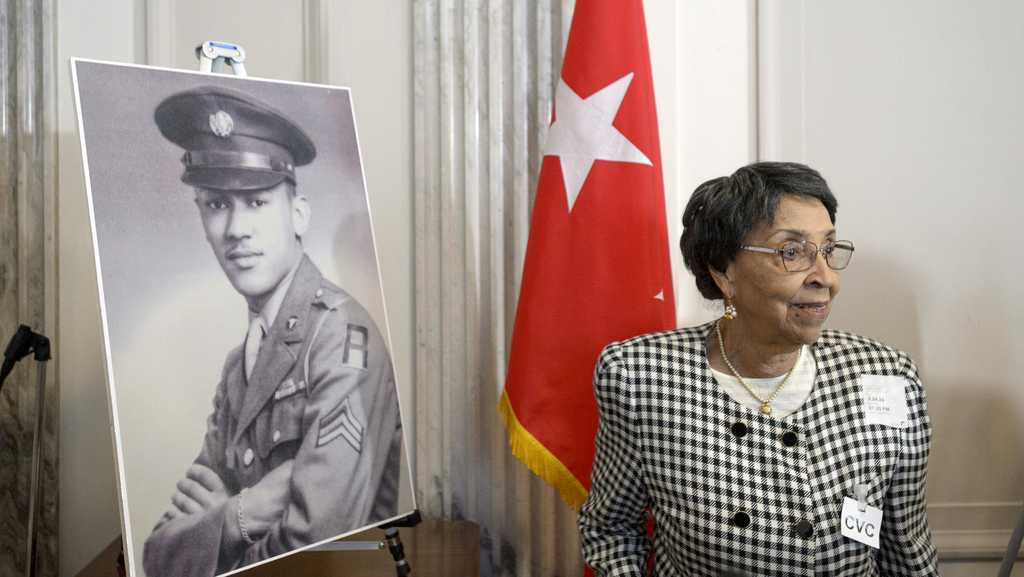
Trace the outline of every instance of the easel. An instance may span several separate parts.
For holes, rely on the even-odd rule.
[[[413,572],[405,557],[404,548],[398,532],[399,527],[414,527],[420,523],[421,517],[418,510],[414,510],[411,514],[380,526],[385,532],[385,541],[338,541],[318,546],[309,550],[314,552],[335,551],[354,551],[381,550],[386,546],[395,560],[397,577],[406,577]],[[196,47],[195,53],[199,60],[199,72],[227,74],[226,70],[229,66],[234,76],[246,77],[246,71],[244,66],[245,52],[241,46],[229,43],[216,41],[207,41]]]
[[[384,524],[378,527],[385,530],[385,541],[337,541],[319,546],[309,550],[315,552],[337,551],[382,550],[386,545],[395,562],[397,577],[406,577],[412,573],[412,569],[405,556],[404,547],[400,537],[398,529],[402,527],[412,528],[422,521],[419,510],[415,510],[406,516],[389,523]]]

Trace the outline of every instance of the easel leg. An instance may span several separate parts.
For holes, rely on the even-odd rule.
[[[397,527],[389,527],[385,532],[387,546],[396,564],[396,573],[398,577],[406,577],[412,573],[411,568],[405,557],[404,546],[401,540]]]

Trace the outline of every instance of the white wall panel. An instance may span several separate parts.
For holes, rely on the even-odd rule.
[[[58,53],[57,57],[59,169],[58,184],[58,335],[54,351],[61,389],[60,455],[60,575],[74,575],[121,533],[115,481],[116,477],[103,362],[103,349],[96,279],[69,60],[72,56],[130,62],[144,62],[144,8],[140,0],[104,0],[95,2],[57,2]]]
[[[761,150],[766,159],[802,160],[821,170],[840,200],[839,235],[855,241],[858,255],[843,277],[844,285],[829,325],[870,335],[912,353],[928,391],[935,434],[929,479],[930,516],[940,552],[1003,548],[1024,493],[1024,391],[1021,386],[1024,307],[1020,307],[1019,220],[1024,208],[1018,173],[1024,162],[1024,113],[1019,105],[1024,83],[1019,54],[1024,53],[1024,4],[994,0],[968,2],[815,0],[811,2],[761,1]]]
[[[193,50],[205,40],[219,40],[240,44],[246,51],[246,69],[249,76],[282,80],[304,81],[306,72],[304,35],[305,25],[303,3],[268,0],[222,0],[215,2],[204,0],[149,0],[149,10],[158,9],[168,18],[160,23],[151,20],[146,32],[157,38],[169,37],[168,53],[159,55],[170,60],[166,62],[149,61],[150,63],[195,71],[199,67]]]
[[[672,31],[664,30],[661,35],[675,38],[674,57],[668,59],[666,47],[657,43],[655,32],[665,27],[651,16],[647,16],[651,27],[653,62],[664,61],[664,68],[672,69],[675,91],[659,95],[659,121],[661,125],[671,251],[676,276],[677,312],[682,327],[698,324],[719,316],[722,310],[702,298],[696,289],[693,277],[683,266],[678,244],[682,230],[681,221],[682,212],[694,189],[706,180],[730,174],[739,167],[755,160],[757,148],[755,40],[756,6],[753,0],[695,0],[678,3]],[[656,87],[664,77],[655,68]]]

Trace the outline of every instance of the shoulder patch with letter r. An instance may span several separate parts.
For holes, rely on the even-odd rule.
[[[364,326],[352,323],[348,323],[342,362],[344,365],[355,368],[368,369],[368,329]]]
[[[339,438],[344,439],[357,453],[361,453],[361,448],[364,429],[357,416],[353,414],[353,408],[348,397],[326,416],[320,419],[317,443],[317,447],[325,445]]]

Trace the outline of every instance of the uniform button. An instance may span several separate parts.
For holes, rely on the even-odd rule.
[[[251,448],[247,448],[243,455],[243,461],[245,466],[249,466],[253,462],[254,456],[253,450]]]
[[[747,513],[743,512],[736,512],[733,517],[733,524],[737,527],[741,528],[745,528],[749,526],[751,521],[750,517]]]
[[[788,431],[782,435],[782,443],[788,447],[792,447],[798,444],[799,439],[796,433],[792,431]]]
[[[272,436],[272,441],[276,443],[276,442],[280,440],[281,434],[280,430],[275,430]]]
[[[315,292],[315,297],[317,298],[321,298],[323,294],[323,290],[321,289],[317,289]]]
[[[744,423],[740,422],[735,422],[731,427],[731,431],[736,438],[741,438],[745,436],[748,431],[747,427]]]
[[[802,520],[795,524],[793,528],[795,533],[799,536],[805,539],[809,539],[813,536],[814,532],[813,526],[808,520]]]

